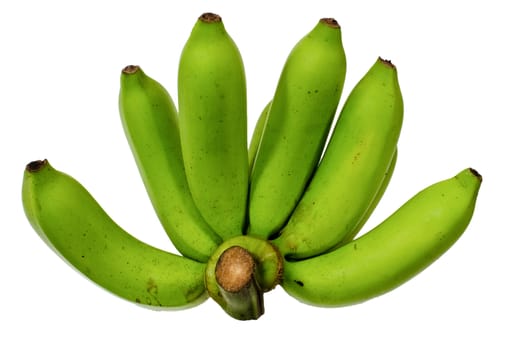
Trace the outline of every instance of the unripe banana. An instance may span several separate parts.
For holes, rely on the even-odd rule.
[[[294,259],[302,259],[320,254],[336,246],[359,225],[380,188],[395,151],[399,136],[403,118],[403,102],[395,66],[388,61],[379,58],[353,89],[343,107],[332,134],[324,155],[306,191],[280,235],[274,242],[285,256]]]
[[[205,13],[198,19],[183,49],[180,60],[178,80],[179,108],[182,152],[189,186],[194,200],[202,215],[219,236],[225,239],[244,233],[247,203],[249,170],[248,163],[246,85],[244,68],[240,52],[232,39],[226,31],[221,18],[217,15]]]
[[[371,202],[365,213],[360,220],[360,221],[353,230],[350,231],[339,243],[328,250],[325,253],[335,250],[355,239],[372,214],[382,198],[390,182],[396,166],[398,153],[398,149],[396,149],[390,164],[385,174],[378,192],[377,193]]]
[[[474,169],[465,169],[452,178],[431,185],[414,196],[383,222],[364,235],[332,252],[301,261],[285,262],[282,285],[288,293],[302,302],[318,306],[343,306],[362,302],[392,290],[416,275],[432,263],[453,245],[465,230],[471,219],[482,179]]]
[[[249,208],[249,225],[248,234],[267,239],[278,233],[295,207],[316,167],[325,144],[340,98],[345,78],[346,60],[342,44],[340,27],[334,19],[321,19],[315,27],[297,43],[290,53],[283,68],[271,105],[251,174]]]
[[[180,143],[179,127],[176,108],[170,95],[162,85],[145,74],[139,66],[128,66],[122,70],[119,99],[119,106],[122,124],[146,189],[159,219],[175,247],[182,255],[201,262],[206,262],[210,256],[222,241],[202,217],[192,198],[186,179]]]
[[[256,123],[251,140],[249,146],[248,152],[249,166],[250,172],[252,169],[257,152],[263,131],[268,115],[269,110],[271,105],[271,100],[264,108],[261,113]]]
[[[358,235],[363,227],[367,222],[379,203],[387,189],[391,180],[397,162],[398,150],[396,149],[390,164],[384,176],[380,186],[379,190],[371,202],[365,213],[360,220],[360,221],[354,229],[347,234],[344,238],[334,249],[351,241]]]
[[[170,308],[183,308],[197,305],[207,298],[204,282],[205,264],[180,256],[166,252],[146,244],[127,233],[113,221],[84,187],[73,178],[55,169],[46,160],[32,162],[28,164],[24,173],[22,189],[22,201],[27,218],[40,237],[63,259],[98,285],[120,297],[133,302],[153,307]]]

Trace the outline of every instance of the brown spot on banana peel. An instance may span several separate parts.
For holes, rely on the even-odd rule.
[[[298,280],[294,280],[295,283],[302,287],[304,286],[304,283],[303,282]]]

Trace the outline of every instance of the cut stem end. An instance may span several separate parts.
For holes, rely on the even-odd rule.
[[[227,249],[221,256],[216,267],[216,279],[220,286],[225,290],[232,293],[235,293],[246,287],[250,282],[254,276],[255,264],[253,257],[246,249],[238,246],[234,246]]]
[[[252,255],[245,249],[239,246],[232,246],[224,251],[221,255],[216,266],[215,273],[217,283],[221,294],[225,302],[224,308],[229,315],[239,320],[252,320],[257,319],[264,313],[263,292],[257,281],[256,274],[256,263]]]

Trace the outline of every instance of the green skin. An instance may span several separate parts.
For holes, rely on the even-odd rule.
[[[397,156],[398,150],[396,150],[391,161],[389,166],[384,176],[379,190],[363,216],[358,224],[338,245],[331,249],[336,249],[354,239],[360,232],[362,228],[367,222],[379,203],[387,189],[391,180],[396,164],[397,160]]]
[[[116,295],[132,302],[155,308],[179,309],[198,305],[208,297],[204,283],[205,264],[160,250],[140,241],[126,232],[113,221],[84,187],[73,178],[55,169],[46,161],[37,161],[29,164],[24,173],[22,188],[22,201],[27,218],[40,237],[63,259],[95,283]]]
[[[284,255],[291,259],[305,259],[322,253],[335,246],[356,230],[380,189],[396,148],[400,133],[403,117],[403,101],[398,81],[396,68],[389,62],[379,58],[355,87],[350,94],[337,121],[325,153],[308,187],[286,225],[282,230],[279,237],[273,241]]]
[[[249,166],[250,172],[252,169],[261,138],[271,105],[271,100],[264,108],[261,113],[256,123],[251,140],[248,151]]]
[[[181,54],[178,77],[178,93],[182,152],[189,186],[195,202],[202,215],[218,235],[224,240],[244,233],[245,227],[249,174],[247,140],[247,114],[245,73],[240,53],[232,39],[227,33],[221,20],[215,17],[202,15],[194,26]]]
[[[292,212],[301,196],[321,156],[342,92],[346,71],[346,59],[342,44],[340,27],[333,21],[321,20],[310,32],[297,43],[290,53],[283,68],[271,105],[267,120],[263,131],[251,174],[248,217],[249,223],[248,234],[265,239],[277,234]]]
[[[122,124],[141,176],[150,199],[160,221],[175,247],[182,255],[201,262],[206,262],[222,240],[212,229],[203,218],[195,204],[191,195],[185,174],[181,148],[177,112],[171,97],[161,84],[148,76],[137,66],[129,66],[122,70],[120,83],[119,106]]]
[[[366,234],[332,252],[301,261],[285,262],[282,285],[288,294],[305,303],[317,306],[330,307],[344,306],[362,302],[383,294],[397,287],[416,275],[432,263],[452,246],[467,228],[473,214],[477,196],[481,183],[481,176],[473,169],[465,169],[452,178],[433,184],[414,196],[388,218]]]
[[[235,305],[230,305],[220,293],[215,274],[216,265],[222,253],[227,249],[234,246],[239,246],[247,250],[253,257],[257,265],[257,269],[258,283],[264,293],[273,289],[279,282],[282,276],[283,262],[282,257],[276,248],[267,241],[258,238],[247,236],[236,236],[222,243],[210,258],[207,264],[205,276],[205,283],[209,296],[213,299],[231,316],[240,319],[240,309]]]

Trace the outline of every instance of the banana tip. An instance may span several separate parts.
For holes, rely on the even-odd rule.
[[[392,62],[391,60],[385,59],[381,57],[378,58],[380,62],[381,62],[387,66],[389,66],[391,68],[396,69],[396,67]]]
[[[29,173],[34,173],[39,171],[47,165],[48,163],[47,159],[43,159],[45,160],[39,160],[33,161],[27,164],[26,167],[26,171],[31,172]]]
[[[469,168],[469,170],[481,183],[482,181],[482,176],[477,170],[473,168]]]
[[[327,25],[328,27],[335,28],[339,29],[340,27],[339,23],[333,18],[322,18],[321,17],[320,22]]]
[[[209,12],[205,12],[207,13],[203,13],[199,18],[200,21],[207,23],[212,23],[221,22],[222,20],[221,16],[220,16],[217,14]]]
[[[127,74],[133,74],[137,72],[140,68],[138,65],[129,65],[122,69],[122,73]]]

